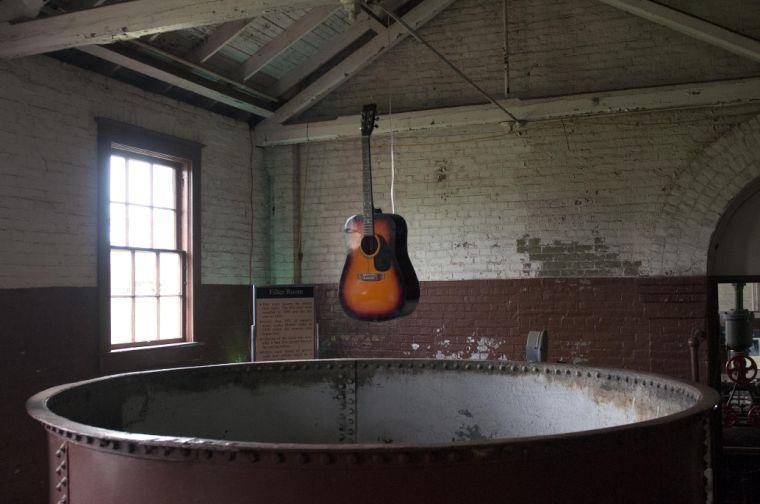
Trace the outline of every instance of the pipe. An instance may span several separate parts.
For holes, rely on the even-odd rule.
[[[698,383],[700,381],[699,360],[699,353],[700,341],[706,337],[705,331],[701,329],[694,329],[688,340],[688,344],[690,349],[691,375],[693,381]]]

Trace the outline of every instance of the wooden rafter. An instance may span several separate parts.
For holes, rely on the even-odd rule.
[[[279,97],[309,76],[336,56],[373,28],[376,32],[385,28],[365,13],[361,13],[347,30],[331,39],[329,43],[312,56],[278,80],[268,91],[272,95]]]
[[[196,62],[201,63],[206,61],[228,44],[234,39],[251,23],[252,19],[248,18],[224,23],[209,33],[203,43],[194,51],[190,57]]]
[[[274,116],[264,122],[281,124],[309,108],[314,104],[409,35],[408,32],[397,23],[388,27],[378,27],[379,31],[376,36],[295,96],[289,101],[277,109]],[[424,0],[406,14],[402,19],[415,30],[437,15],[454,2],[454,0]]]
[[[502,104],[512,110],[519,119],[526,121],[554,120],[567,117],[638,112],[653,110],[740,105],[760,102],[760,78],[744,79],[588,93],[526,100],[514,99],[501,100]],[[393,114],[392,120],[381,116],[374,134],[382,135],[387,133],[504,123],[506,119],[502,111],[490,104],[452,107]],[[360,137],[360,115],[350,115],[331,120],[305,124],[279,125],[267,120],[255,128],[255,139],[258,147],[353,138]]]
[[[214,100],[232,107],[263,117],[268,117],[272,115],[272,111],[257,103],[253,97],[222,84],[209,81],[190,72],[185,72],[180,70],[157,66],[156,62],[135,51],[122,48],[108,48],[100,46],[86,46],[78,49],[84,52],[172,85]]]
[[[760,42],[717,25],[663,5],[647,0],[598,0],[601,2],[637,16],[662,25],[696,39],[721,48],[738,55],[760,62]]]
[[[138,41],[130,41],[128,43],[148,52],[169,60],[191,69],[202,75],[209,77],[213,81],[221,81],[246,93],[248,93],[271,102],[276,102],[277,99],[263,92],[256,88],[239,81],[229,76],[216,72],[198,64],[149,44]]]
[[[327,6],[325,7],[317,7],[310,10],[253,54],[241,65],[240,74],[240,79],[244,81],[249,79],[270,62],[319,25],[335,10],[335,6]]]
[[[264,14],[275,9],[290,8],[310,8],[327,5],[340,6],[340,0],[160,0],[133,0],[126,2],[14,24],[0,25],[0,58],[9,58],[25,56],[93,44],[104,44],[137,38],[147,35],[248,18]]]

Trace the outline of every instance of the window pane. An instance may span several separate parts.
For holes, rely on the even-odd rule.
[[[150,297],[148,298],[135,298],[135,341],[152,341],[158,339],[157,322],[157,298]]]
[[[131,159],[128,161],[129,175],[128,183],[129,191],[129,202],[137,204],[151,205],[151,165],[147,162]]]
[[[151,247],[151,209],[149,208],[132,206],[128,205],[129,221],[128,234],[129,232],[129,246],[147,248]]]
[[[171,210],[154,209],[153,214],[153,248],[176,249],[176,230],[175,211]]]
[[[116,344],[127,343],[131,342],[132,336],[132,298],[111,298],[111,343]]]
[[[109,225],[110,233],[110,244],[116,246],[126,246],[126,207],[124,204],[112,203],[110,206]]]
[[[170,208],[175,208],[175,182],[176,170],[170,167],[159,165],[153,165],[153,205],[156,206]]]
[[[152,252],[135,252],[135,295],[156,295],[156,279],[156,271],[157,265],[156,258],[156,254]]]
[[[110,161],[110,201],[126,202],[126,173],[125,158],[118,156],[111,156]]]
[[[171,339],[179,339],[182,337],[181,330],[181,298],[177,297],[160,297],[160,339],[164,340]]]
[[[181,268],[181,257],[179,254],[167,253],[160,253],[160,293],[162,296],[167,295],[179,295],[182,293],[181,288],[182,283]]]
[[[120,251],[112,250],[110,259],[111,275],[111,295],[124,295],[128,296],[132,294],[132,260],[130,251]]]

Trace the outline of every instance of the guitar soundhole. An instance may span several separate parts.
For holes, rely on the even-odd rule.
[[[363,236],[361,243],[361,248],[363,253],[367,255],[371,255],[377,250],[378,244],[378,239],[374,236]]]

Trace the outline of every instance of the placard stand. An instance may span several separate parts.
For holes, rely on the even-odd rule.
[[[318,358],[318,343],[315,312],[314,287],[307,285],[278,285],[276,286],[253,286],[253,324],[251,328],[251,351],[252,361],[264,361],[314,359]]]

